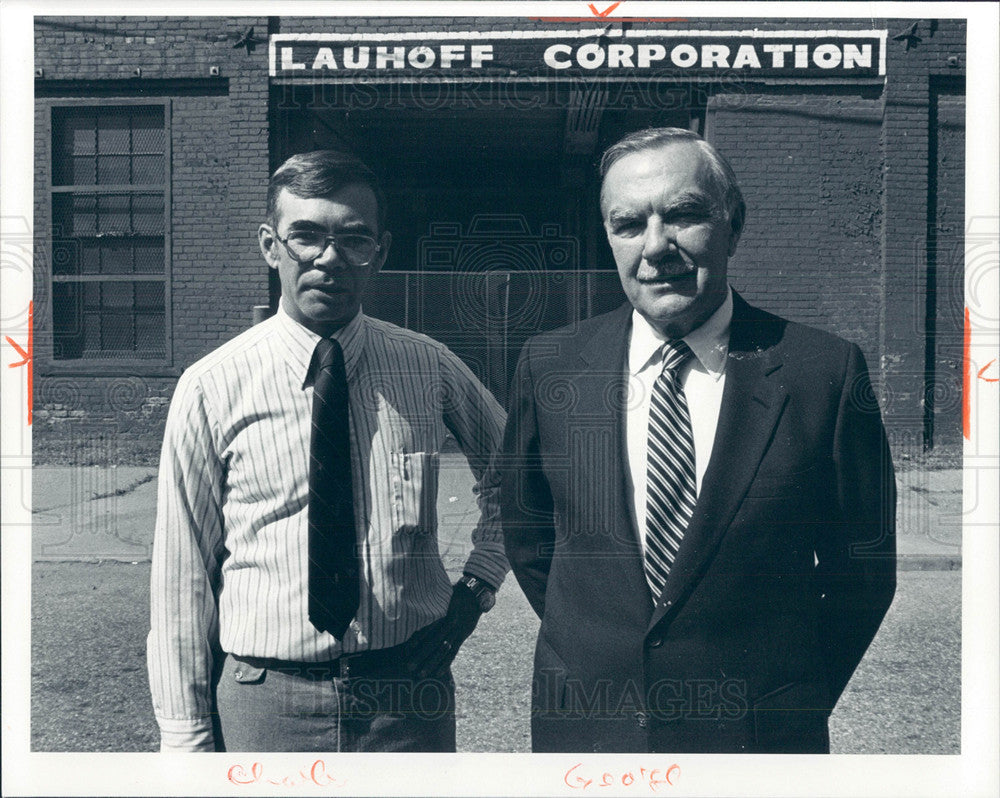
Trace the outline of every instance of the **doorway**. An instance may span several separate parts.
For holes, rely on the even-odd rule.
[[[294,152],[325,148],[351,150],[372,166],[384,184],[393,243],[382,273],[373,280],[364,303],[365,312],[428,335],[451,347],[504,405],[521,346],[528,337],[616,307],[624,298],[606,242],[598,208],[599,183],[596,164],[603,149],[626,132],[650,125],[690,126],[698,115],[686,86],[656,95],[670,100],[657,108],[619,107],[605,86],[548,83],[521,85],[513,98],[508,84],[346,84],[272,85],[273,168]]]

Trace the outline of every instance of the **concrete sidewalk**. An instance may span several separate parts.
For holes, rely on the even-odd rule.
[[[85,561],[108,560],[136,562],[150,559],[156,500],[156,469],[152,467],[36,467],[32,473],[31,493],[21,491],[33,509],[32,550],[35,561]],[[962,501],[962,469],[914,470],[897,473],[899,496],[897,535],[900,570],[953,570],[961,567]],[[447,567],[460,566],[468,552],[468,533],[478,514],[472,492],[473,478],[461,454],[442,454],[438,504],[440,548]]]

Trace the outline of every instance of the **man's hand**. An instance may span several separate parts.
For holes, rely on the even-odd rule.
[[[461,645],[473,632],[482,614],[477,596],[463,583],[459,582],[453,587],[453,594],[445,617],[420,630],[410,639],[411,653],[408,668],[411,674],[420,679],[433,677],[440,678],[456,656]]]

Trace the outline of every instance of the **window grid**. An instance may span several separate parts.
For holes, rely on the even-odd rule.
[[[166,154],[166,140],[161,106],[117,106],[75,109],[55,109],[54,152],[59,158],[54,164],[53,181],[54,185],[149,184],[162,186],[164,174],[163,162]]]
[[[60,103],[51,107],[52,162],[51,181],[52,234],[51,241],[51,317],[53,321],[53,364],[72,365],[92,361],[168,365],[170,360],[169,321],[170,296],[169,271],[169,107],[165,102],[115,101],[114,105],[95,106],[91,103]]]

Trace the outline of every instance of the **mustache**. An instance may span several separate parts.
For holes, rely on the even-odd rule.
[[[656,262],[646,262],[640,265],[637,275],[640,280],[648,280],[653,281],[666,278],[686,276],[694,273],[698,270],[696,265],[688,262],[680,257],[669,257]]]

